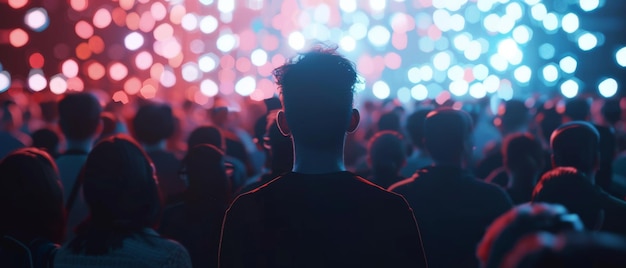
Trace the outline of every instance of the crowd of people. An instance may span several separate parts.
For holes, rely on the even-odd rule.
[[[217,100],[211,108],[141,100],[128,104],[106,103],[88,92],[67,94],[58,100],[24,102],[10,94],[1,95],[0,134],[0,267],[458,267],[626,267],[626,164],[626,149],[620,100],[605,100],[601,109],[593,109],[588,99],[533,101],[505,100],[493,116],[485,103],[421,102],[409,108],[392,101],[366,102],[356,110],[354,88],[359,81],[353,64],[331,49],[317,48],[300,55],[273,71],[280,96],[260,103],[245,103],[239,112]]]

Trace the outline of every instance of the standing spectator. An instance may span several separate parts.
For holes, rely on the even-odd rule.
[[[52,259],[58,246],[64,239],[65,227],[65,210],[63,204],[63,193],[56,166],[50,156],[44,151],[32,148],[24,148],[14,152],[0,161],[0,210],[4,216],[0,223],[0,267],[51,267]]]
[[[144,151],[132,140],[119,136],[115,136],[106,139],[97,144],[89,155],[84,167],[84,195],[89,207],[90,217],[77,230],[77,236],[57,252],[54,267],[73,267],[192,267],[187,251],[179,244],[161,237],[152,229],[158,222],[162,206],[158,185],[152,164]]]
[[[100,119],[102,108],[95,96],[88,93],[75,93],[67,95],[58,103],[59,123],[60,129],[65,137],[67,149],[56,160],[59,171],[62,184],[65,191],[64,198],[68,212],[67,231],[67,240],[70,240],[74,235],[74,230],[78,224],[84,220],[88,215],[88,209],[85,202],[79,175],[96,138],[97,138],[101,129],[101,123]]]
[[[292,171],[255,190],[239,196],[228,210],[223,227],[220,251],[220,267],[426,267],[418,229],[410,209],[402,197],[388,192],[345,170],[343,159],[343,151],[346,132],[355,131],[359,121],[359,111],[352,109],[354,85],[357,79],[353,64],[332,50],[317,49],[305,54],[273,71],[282,91],[283,109],[277,115],[278,124],[283,134],[292,136],[294,148],[294,166]]]
[[[140,142],[155,166],[161,192],[168,203],[173,200],[183,193],[186,187],[183,181],[179,179],[178,172],[180,165],[180,160],[172,153],[166,150],[166,140],[173,134],[175,121],[171,108],[165,104],[148,103],[140,107],[132,122],[136,139]]]
[[[485,228],[497,217],[511,208],[512,204],[506,193],[498,187],[475,179],[467,171],[467,165],[470,160],[472,144],[472,120],[466,112],[449,109],[440,109],[429,113],[424,123],[424,144],[435,165],[419,171],[412,177],[393,185],[389,189],[404,196],[412,207],[421,229],[425,248],[430,267],[478,267],[473,249],[483,236]]]
[[[400,175],[400,170],[406,163],[406,151],[405,144],[403,137],[397,132],[388,130],[376,133],[370,140],[368,148],[368,164],[371,170],[371,173],[368,180],[386,189],[393,184],[404,179],[406,179]]]

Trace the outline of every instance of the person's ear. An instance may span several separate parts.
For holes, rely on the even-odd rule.
[[[352,133],[355,132],[359,125],[360,121],[360,114],[358,110],[353,108],[351,116],[350,123],[347,130],[348,133]]]
[[[286,117],[284,112],[283,110],[279,110],[277,113],[276,119],[277,125],[280,131],[283,136],[287,137],[291,135],[291,131],[287,123]]]

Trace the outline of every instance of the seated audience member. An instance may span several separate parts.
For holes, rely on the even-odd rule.
[[[220,250],[220,267],[427,267],[421,244],[419,230],[409,207],[401,196],[386,191],[345,170],[343,159],[343,151],[346,132],[355,131],[359,121],[359,112],[353,108],[354,86],[357,81],[356,71],[352,63],[332,50],[314,49],[276,69],[274,73],[280,89],[284,108],[276,115],[281,133],[292,136],[294,149],[294,163],[292,171],[250,192],[240,195],[233,203],[227,212],[223,227]]]
[[[472,120],[466,112],[443,108],[429,113],[424,123],[424,141],[425,147],[435,164],[418,172],[412,177],[391,186],[389,190],[403,195],[411,206],[419,224],[428,261],[431,267],[478,267],[474,252],[475,245],[480,241],[486,227],[497,217],[512,207],[511,201],[505,192],[498,187],[475,179],[466,170],[471,154],[472,142]]]
[[[500,124],[495,126],[497,126],[502,138],[514,133],[523,133],[527,131],[529,120],[530,119],[529,110],[523,101],[517,100],[508,100],[500,108],[498,112],[498,117]],[[479,161],[476,167],[475,174],[478,178],[485,179],[492,172],[496,169],[503,166],[503,157],[501,149],[501,143],[491,144],[491,145],[485,154],[485,157]]]
[[[506,189],[514,204],[522,204],[531,200],[533,190],[539,177],[544,170],[545,165],[544,152],[540,142],[536,140],[533,136],[527,133],[518,133],[506,136],[503,144],[502,153],[504,157],[504,166],[493,171],[489,177],[484,181],[496,184]]]
[[[488,227],[482,240],[478,245],[476,254],[483,268],[497,268],[502,261],[506,256],[515,246],[518,241],[526,236],[526,235],[542,231],[554,233],[558,233],[568,231],[582,231],[584,227],[577,214],[569,214],[566,208],[558,204],[536,203],[534,204],[524,204],[515,207],[499,217]]]
[[[178,172],[180,165],[180,160],[172,153],[166,150],[166,140],[173,134],[175,121],[171,108],[165,104],[149,103],[140,107],[135,116],[132,123],[136,139],[140,142],[155,166],[160,189],[166,202],[170,203],[177,199],[184,191],[186,187],[183,181],[179,179]]]
[[[58,157],[59,153],[59,137],[57,133],[50,129],[44,128],[36,131],[31,134],[31,137],[33,141],[32,147],[39,148],[44,150],[53,158]]]
[[[0,161],[0,210],[4,216],[0,223],[0,267],[51,267],[51,263],[58,246],[64,240],[65,226],[65,210],[63,204],[63,193],[56,166],[50,156],[44,151],[32,148],[24,148],[13,152]]]
[[[423,127],[424,121],[428,113],[432,112],[432,109],[422,109],[410,114],[406,121],[406,132],[408,133],[411,143],[413,146],[412,154],[406,159],[406,165],[402,169],[400,174],[404,177],[410,177],[418,170],[426,167],[432,164],[432,159],[428,155],[424,147],[423,138],[424,129]]]
[[[406,157],[405,144],[401,135],[394,131],[382,131],[375,134],[370,140],[368,147],[368,164],[371,170],[371,173],[368,180],[385,189],[395,183],[404,179],[400,174],[400,169],[406,164]]]
[[[212,145],[218,148],[224,152],[226,152],[226,142],[221,130],[214,126],[202,126],[193,130],[189,136],[187,142],[188,151],[198,145],[205,144]],[[228,155],[224,155],[224,159],[227,170],[227,173],[231,183],[232,190],[235,191],[245,183],[246,177],[246,166],[238,159]]]
[[[90,217],[78,227],[76,237],[58,251],[54,261],[54,267],[191,267],[189,256],[184,247],[177,243],[161,237],[152,229],[158,221],[161,213],[161,200],[154,169],[148,157],[138,144],[128,138],[120,136],[114,136],[99,142],[90,153],[84,167],[83,182],[84,196],[89,207]]]
[[[623,237],[614,234],[599,232],[572,232],[556,234],[552,234],[545,232],[541,232],[529,235],[520,240],[514,248],[506,257],[498,267],[509,268],[555,268],[578,267],[588,267],[617,268],[626,267],[626,241]]]
[[[538,202],[556,203],[564,205],[570,212],[578,214],[588,230],[598,230],[602,227],[603,215],[604,213],[599,200],[598,192],[590,180],[583,174],[574,168],[570,167],[557,167],[542,176],[533,193],[532,199],[533,203]]]
[[[188,251],[192,261],[193,267],[217,267],[217,259],[222,222],[226,210],[230,204],[232,191],[224,163],[224,156],[221,150],[212,145],[202,144],[194,147],[190,150],[183,161],[184,176],[188,182],[188,187],[184,196],[184,201],[166,208],[164,212],[159,231],[163,236],[180,242]]]
[[[58,123],[66,141],[66,150],[56,160],[64,190],[64,199],[68,214],[66,240],[70,240],[74,235],[74,230],[88,215],[88,209],[83,196],[81,181],[79,179],[79,175],[96,138],[99,134],[101,127],[101,123],[100,119],[102,108],[97,98],[93,95],[89,93],[73,93],[65,96],[58,104],[59,119]]]
[[[261,175],[258,179],[246,185],[238,191],[239,194],[248,192],[255,189],[260,186],[261,186],[282,175],[291,171],[293,167],[293,147],[291,138],[283,136],[279,129],[274,116],[269,113],[268,118],[269,125],[267,131],[267,139],[264,138],[263,145],[268,152],[269,169],[266,173]]]
[[[599,165],[599,148],[600,136],[596,128],[589,123],[581,121],[572,121],[561,126],[553,133],[551,139],[552,157],[553,167],[574,167],[587,178],[592,185],[596,185],[595,173],[597,172]],[[604,220],[601,230],[626,234],[626,203],[609,195],[599,187],[595,187],[598,194],[600,206],[604,211]]]

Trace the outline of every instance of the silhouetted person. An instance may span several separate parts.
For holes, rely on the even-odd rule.
[[[497,126],[502,138],[514,133],[522,133],[526,132],[530,118],[529,111],[524,102],[519,100],[509,100],[501,106],[498,113],[500,122]],[[478,178],[485,179],[492,172],[496,169],[503,166],[503,156],[501,150],[502,142],[497,142],[499,143],[491,144],[485,155],[485,157],[478,162],[475,172],[475,174]]]
[[[88,216],[88,208],[83,197],[82,182],[78,179],[81,171],[95,140],[99,134],[101,127],[101,123],[100,119],[102,108],[97,98],[93,95],[89,93],[73,93],[65,96],[58,104],[59,119],[58,123],[66,141],[66,149],[56,160],[59,171],[62,184],[64,189],[64,200],[68,211],[67,232],[67,240],[70,240],[74,235],[74,228]]]
[[[172,153],[166,150],[166,141],[174,132],[174,117],[171,108],[165,104],[148,103],[140,107],[135,116],[132,123],[136,139],[140,142],[155,166],[160,189],[167,203],[173,200],[183,193],[186,187],[183,181],[179,179],[178,172],[180,165],[180,160]]]
[[[466,169],[471,157],[472,143],[472,120],[466,112],[443,108],[429,113],[424,123],[424,146],[434,161],[434,165],[418,171],[410,178],[391,186],[389,190],[402,194],[413,209],[421,229],[424,246],[430,267],[477,267],[478,264],[474,256],[475,247],[482,237],[485,229],[494,219],[511,208],[511,201],[505,192],[498,187],[478,180],[469,174]]]
[[[393,131],[400,132],[401,130],[400,116],[395,112],[394,113],[393,111],[382,114],[377,123],[378,129],[378,131],[383,131],[388,130]]]
[[[502,150],[504,158],[504,166],[493,171],[484,181],[496,184],[506,189],[514,204],[522,204],[531,200],[533,190],[535,185],[545,168],[545,162],[544,153],[541,143],[530,134],[526,133],[516,133],[505,137]]]
[[[388,130],[376,133],[370,140],[368,147],[368,155],[367,162],[371,169],[371,173],[368,180],[383,188],[387,188],[393,184],[404,179],[406,179],[400,175],[400,170],[406,163],[406,147],[402,136],[398,132]]]
[[[555,233],[574,231],[580,232],[584,230],[583,224],[577,215],[569,213],[565,207],[557,204],[539,203],[533,204],[524,204],[515,207],[499,217],[488,227],[483,238],[477,247],[476,254],[483,268],[497,268],[510,251],[514,248],[518,241],[528,235],[541,231]]]
[[[293,171],[278,178],[253,191],[239,196],[230,207],[225,218],[220,249],[220,267],[426,267],[418,229],[410,209],[402,197],[388,192],[345,170],[343,159],[343,149],[346,132],[355,131],[359,121],[359,112],[352,108],[354,87],[357,77],[353,64],[332,50],[316,49],[300,56],[275,70],[274,74],[280,87],[284,109],[278,113],[277,120],[282,133],[292,137],[295,155]]]
[[[279,129],[274,116],[268,115],[270,124],[267,128],[267,139],[264,139],[263,146],[268,150],[268,154],[270,166],[268,171],[260,176],[257,180],[251,182],[238,191],[241,193],[245,193],[265,184],[282,175],[291,171],[293,167],[293,145],[290,137],[283,136]]]
[[[537,202],[541,202],[561,204],[567,208],[570,212],[578,214],[587,229],[592,230],[598,230],[602,227],[602,223],[604,219],[604,213],[596,189],[590,180],[573,167],[558,167],[543,174],[534,191],[532,199],[533,203]]]
[[[411,155],[407,158],[406,165],[402,168],[401,173],[402,176],[409,177],[418,170],[428,166],[432,164],[432,159],[428,155],[424,147],[423,138],[424,129],[423,127],[425,118],[433,109],[421,109],[409,115],[406,121],[406,133],[408,133],[413,149]]]
[[[224,215],[227,208],[230,203],[232,192],[229,179],[226,174],[223,151],[212,145],[202,144],[194,147],[190,150],[183,161],[184,176],[188,182],[188,187],[185,193],[183,201],[166,208],[164,212],[159,231],[164,236],[180,242],[188,251],[194,267],[217,267],[217,261],[221,228]]]
[[[601,232],[569,232],[557,234],[552,234],[545,232],[541,232],[529,235],[520,240],[502,262],[499,267],[516,268],[554,268],[577,267],[590,267],[617,268],[626,267],[626,240],[621,236],[613,234]]]
[[[192,131],[187,141],[187,148],[189,150],[198,145],[205,144],[212,145],[218,148],[224,152],[226,152],[227,148],[226,142],[222,132],[218,127],[212,126],[200,126]],[[224,159],[227,170],[228,177],[230,178],[232,190],[235,191],[244,184],[246,177],[246,168],[244,163],[243,163],[237,158],[228,155],[224,155]]]
[[[217,106],[212,108],[209,113],[212,123],[220,129],[225,141],[226,154],[237,159],[246,166],[246,177],[254,175],[254,169],[245,146],[241,139],[233,130],[229,128],[228,124],[230,116],[229,117],[230,112],[228,107],[222,106]]]
[[[55,260],[55,267],[164,267],[192,267],[187,251],[179,244],[161,237],[152,228],[158,223],[162,206],[158,184],[153,167],[148,157],[138,144],[126,137],[114,136],[99,142],[89,154],[84,170],[84,195],[89,207],[90,214],[89,219],[82,223],[77,230],[77,236],[58,251]]]
[[[31,137],[33,141],[32,147],[39,148],[44,150],[53,158],[58,157],[59,153],[59,137],[57,133],[50,129],[44,128],[36,131],[31,134]]]
[[[64,238],[66,217],[63,202],[63,193],[56,166],[50,156],[44,151],[33,148],[24,148],[10,154],[0,161],[0,207],[3,217],[0,221],[0,267],[50,267],[55,251]]]
[[[594,185],[596,185],[596,180],[595,175],[599,166],[599,153],[600,135],[596,128],[589,123],[581,121],[572,121],[561,126],[553,133],[551,138],[552,158],[552,163],[554,167],[574,167],[581,173]],[[603,210],[605,215],[601,230],[626,234],[626,203],[609,195],[599,187],[595,187],[598,193],[600,205]]]

